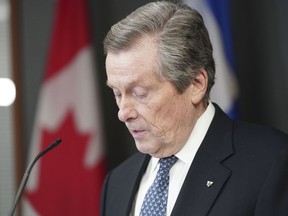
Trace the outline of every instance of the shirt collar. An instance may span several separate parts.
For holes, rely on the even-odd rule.
[[[198,119],[186,143],[182,148],[176,155],[178,159],[182,161],[190,166],[195,156],[197,151],[201,144],[206,134],[211,123],[215,113],[215,108],[214,106],[210,101],[209,104],[204,112]]]

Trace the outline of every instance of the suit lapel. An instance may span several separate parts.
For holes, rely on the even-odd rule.
[[[179,215],[184,216],[189,215],[205,216],[208,212],[220,191],[230,175],[230,171],[228,170],[218,163],[214,163],[216,162],[209,156],[204,154],[198,156],[191,167],[187,175],[187,177],[183,185],[172,213],[173,216],[177,216]]]
[[[122,191],[121,193],[125,197],[122,197],[121,201],[120,199],[117,205],[118,207],[118,211],[117,209],[116,215],[123,215],[119,212],[124,212],[123,216],[124,215],[129,215],[131,211],[135,198],[135,196],[138,190],[141,179],[147,167],[148,163],[150,159],[150,156],[141,154],[137,154],[138,159],[135,160],[134,167],[125,171],[124,176],[126,177],[124,181],[122,186],[120,186],[118,190]]]
[[[174,216],[182,215],[181,216],[192,215],[203,216],[207,215],[209,211],[231,173],[231,171],[224,167],[222,163],[224,160],[233,154],[232,141],[232,122],[222,111],[217,105],[214,105],[216,108],[215,116],[207,133],[192,163],[179,195],[176,202],[171,215]]]

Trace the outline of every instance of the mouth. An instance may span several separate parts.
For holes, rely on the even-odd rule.
[[[145,134],[146,130],[131,130],[129,129],[130,132],[134,138],[139,138],[143,136]]]

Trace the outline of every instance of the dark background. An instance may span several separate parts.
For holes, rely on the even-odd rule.
[[[236,66],[236,71],[240,87],[239,108],[240,120],[248,121],[273,126],[288,133],[288,41],[288,26],[287,22],[288,0],[277,0],[273,1],[267,0],[235,0],[230,2],[230,11]],[[37,104],[39,91],[46,66],[46,60],[52,27],[56,0],[37,1],[33,0],[19,0],[20,49],[22,110],[23,121],[25,156],[29,147]],[[111,25],[123,18],[138,7],[150,1],[140,0],[90,0],[90,13],[93,36],[93,41],[95,49],[96,74],[100,79],[101,106],[103,110],[106,152],[109,169],[117,165],[135,151],[134,143],[123,124],[117,119],[117,110],[112,93],[105,85],[106,80],[102,42],[104,37]]]

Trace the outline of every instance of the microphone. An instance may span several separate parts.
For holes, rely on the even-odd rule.
[[[39,159],[45,154],[49,151],[56,147],[56,146],[62,142],[62,140],[60,139],[58,139],[55,141],[42,151],[31,161],[27,168],[23,177],[20,185],[17,192],[12,208],[11,213],[8,215],[13,216],[14,214],[14,212],[16,208],[20,198],[26,185],[31,171],[34,165],[38,160]]]

